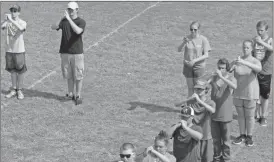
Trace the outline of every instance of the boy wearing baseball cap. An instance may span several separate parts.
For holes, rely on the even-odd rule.
[[[202,127],[203,133],[203,138],[201,139],[200,146],[201,162],[211,162],[213,159],[213,141],[211,131],[211,116],[214,112],[215,114],[216,107],[215,102],[211,100],[210,96],[211,88],[211,87],[206,80],[200,80],[202,79],[198,80],[194,86],[194,93],[189,101],[187,101],[186,105],[191,107],[194,109],[195,115],[194,119],[195,123]]]
[[[2,30],[6,30],[6,68],[5,68],[11,75],[12,87],[11,85],[10,92],[4,97],[9,98],[13,97],[17,95],[18,100],[19,99],[23,99],[24,97],[22,90],[23,82],[23,75],[27,70],[25,59],[25,47],[23,35],[26,29],[27,23],[19,17],[21,11],[21,7],[17,5],[14,5],[10,7],[10,14],[6,14],[6,16],[5,21],[1,24],[1,28]]]
[[[68,88],[68,92],[66,95],[68,99],[74,100],[76,105],[82,104],[82,98],[81,93],[84,75],[84,63],[83,44],[82,35],[84,32],[86,24],[85,20],[84,20],[78,16],[79,7],[76,2],[69,2],[67,6],[67,10],[65,10],[64,16],[61,20],[58,25],[56,23],[50,27],[54,30],[62,29],[62,36],[60,48],[59,52],[61,57],[61,66],[63,78],[67,80]],[[74,93],[74,89],[76,89],[76,93]]]

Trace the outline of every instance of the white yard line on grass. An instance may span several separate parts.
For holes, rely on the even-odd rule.
[[[109,37],[115,33],[120,29],[130,22],[138,17],[144,13],[148,10],[156,6],[161,2],[159,0],[158,2],[148,7],[144,10],[134,16],[128,20],[124,23],[119,26],[115,29],[106,35],[104,36],[96,42],[88,47],[88,48],[83,51],[88,51],[90,48],[98,46],[98,44],[104,42],[105,39]],[[40,79],[36,81],[28,87],[26,88],[29,89],[30,89],[37,85],[39,83],[40,83],[47,78],[54,74],[55,74],[59,67],[57,67],[50,72],[45,75]],[[9,101],[8,103],[2,103],[1,105],[1,109],[3,109],[3,108],[8,106],[9,105]]]

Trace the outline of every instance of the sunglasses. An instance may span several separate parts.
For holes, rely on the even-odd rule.
[[[14,13],[18,12],[18,10],[13,8],[9,10],[11,11],[10,12]]]
[[[120,154],[120,158],[125,158],[126,156],[127,159],[131,157],[131,154]]]
[[[191,27],[190,31],[197,31],[199,29],[192,29]]]

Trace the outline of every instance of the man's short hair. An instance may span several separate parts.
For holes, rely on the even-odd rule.
[[[131,143],[124,143],[120,148],[120,150],[133,150],[131,151],[135,152],[135,146]]]
[[[260,27],[265,27],[265,30],[268,30],[268,23],[264,20],[260,21],[259,21],[256,26],[257,28]]]

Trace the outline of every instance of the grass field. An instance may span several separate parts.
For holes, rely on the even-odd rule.
[[[241,45],[243,40],[251,38],[256,34],[255,25],[259,20],[264,19],[272,23],[272,2],[162,2],[142,13],[147,8],[157,2],[79,2],[81,16],[86,20],[87,24],[84,36],[85,62],[86,73],[83,90],[84,104],[75,107],[72,101],[65,101],[63,97],[66,92],[66,82],[61,78],[59,50],[61,32],[51,31],[49,25],[60,20],[67,2],[20,2],[22,9],[22,17],[28,24],[25,39],[28,71],[25,76],[25,100],[19,101],[15,98],[7,100],[3,98],[10,86],[10,76],[5,70],[4,32],[1,33],[1,162],[25,161],[42,162],[80,162],[84,161],[97,162],[109,162],[118,158],[119,147],[124,142],[133,142],[138,148],[138,153],[153,143],[154,136],[162,129],[166,129],[172,124],[178,121],[178,112],[173,106],[175,102],[185,98],[187,94],[185,81],[182,75],[182,53],[175,52],[183,37],[189,33],[189,24],[196,19],[202,23],[201,32],[208,38],[213,49],[208,60],[208,72],[214,70],[217,59],[221,57],[225,57],[231,60],[241,54]],[[256,125],[254,136],[255,146],[248,148],[244,146],[232,146],[233,162],[272,162],[272,112],[270,112],[268,127],[264,128]],[[5,13],[13,2],[1,2],[1,16]],[[235,119],[233,125],[232,139],[238,136],[238,125]],[[101,39],[97,47],[93,45]],[[270,26],[270,33],[272,36],[272,24]],[[119,27],[118,32],[113,31]]]

